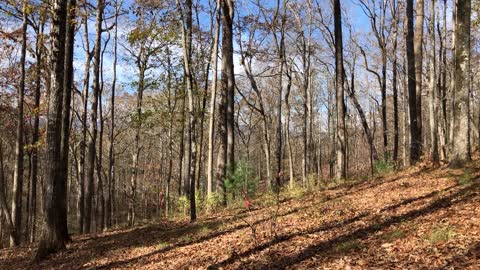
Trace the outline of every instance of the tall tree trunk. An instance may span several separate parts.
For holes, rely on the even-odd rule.
[[[207,198],[211,198],[213,193],[213,168],[214,138],[215,110],[216,103],[217,83],[218,57],[218,48],[220,28],[220,18],[221,14],[220,5],[220,0],[216,0],[216,20],[214,41],[212,57],[213,57],[213,72],[211,90],[210,108],[209,117],[208,157],[207,160]]]
[[[410,136],[411,140],[410,147],[410,160],[412,165],[416,163],[420,158],[421,138],[419,130],[419,126],[417,123],[419,117],[416,115],[421,113],[417,111],[417,99],[415,69],[414,39],[413,20],[413,0],[407,0],[406,9],[407,27],[406,40],[406,45],[408,84],[409,105],[410,121]]]
[[[97,173],[97,199],[96,197],[97,204],[96,213],[97,211],[96,220],[97,218],[96,224],[96,228],[101,230],[105,229],[105,205],[104,190],[103,192],[104,187],[102,174],[103,146],[104,121],[103,114],[103,104],[102,100],[103,88],[103,76],[101,75],[102,79],[101,86],[101,90],[99,94],[99,123],[100,127],[99,132],[98,148],[97,163],[96,161],[97,167],[96,171]],[[103,53],[102,52],[101,63],[101,71],[103,75]]]
[[[219,114],[218,127],[219,145],[216,168],[216,192],[221,195],[221,200],[223,205],[227,205],[227,198],[225,182],[226,173],[227,145],[227,136],[226,113],[226,94],[223,88],[220,92]]]
[[[441,150],[441,159],[446,159],[447,157],[448,133],[448,127],[447,104],[447,50],[446,46],[447,40],[447,0],[444,0],[443,7],[443,36],[441,30],[440,32],[439,20],[437,20],[438,28],[440,39],[440,52],[439,58],[441,58],[440,70],[439,83],[439,96],[436,100],[440,103],[436,106],[441,109],[441,117],[439,120],[440,129],[439,130],[439,146]]]
[[[109,229],[114,221],[116,216],[115,207],[116,203],[115,192],[115,163],[114,150],[114,146],[115,112],[115,94],[116,90],[117,70],[117,62],[118,40],[118,19],[120,7],[118,1],[115,1],[115,10],[114,21],[115,25],[114,36],[113,74],[113,78],[111,91],[110,110],[110,127],[109,140],[108,163],[108,172],[107,176],[108,186],[107,211],[107,216],[106,225]]]
[[[416,123],[419,136],[419,155],[421,155],[423,151],[423,138],[422,111],[422,88],[423,80],[422,82],[423,74],[423,41],[424,9],[424,0],[417,0],[416,5],[416,17],[414,37],[414,47],[415,69],[416,93],[416,117],[417,119]]]
[[[31,156],[31,193],[29,205],[31,218],[30,219],[31,224],[29,233],[30,235],[30,242],[34,242],[36,233],[37,193],[38,171],[38,150],[40,118],[39,117],[41,89],[41,76],[43,52],[42,46],[43,42],[43,34],[45,21],[42,20],[39,32],[37,33],[37,37],[35,49],[36,62],[35,79],[35,86],[34,103],[35,109],[33,129],[32,140],[32,144],[33,146]]]
[[[397,79],[398,75],[397,68],[398,70],[397,63],[397,58],[398,36],[398,9],[394,0],[392,3],[392,11],[394,15],[393,24],[394,22],[393,31],[393,49],[392,78],[393,104],[394,124],[394,138],[393,155],[393,159],[396,163],[398,161],[399,137],[399,126],[398,103],[398,88]]]
[[[82,134],[80,148],[79,167],[78,165],[80,178],[79,186],[78,205],[77,204],[78,212],[78,221],[79,229],[80,233],[84,233],[86,228],[85,223],[85,216],[86,206],[85,195],[86,165],[85,161],[86,159],[87,137],[87,133],[88,99],[89,95],[90,75],[90,65],[93,55],[90,50],[89,42],[85,42],[85,51],[87,55],[85,62],[84,74],[82,99],[83,103],[82,120],[81,118],[82,126]],[[89,35],[88,26],[88,13],[87,4],[84,7],[84,16],[83,20],[84,30],[84,39],[88,40]]]
[[[73,90],[74,74],[73,66],[74,48],[74,41],[76,22],[76,0],[69,0],[67,7],[67,19],[66,34],[64,74],[64,88],[62,120],[62,134],[61,157],[62,162],[61,167],[62,178],[66,180],[61,182],[63,186],[60,188],[67,190],[68,169],[69,155],[70,120],[71,96]],[[67,212],[67,194],[65,191],[65,197],[59,198],[62,207],[60,212],[62,224],[62,231],[65,241],[71,241],[70,237],[68,233]]]
[[[10,246],[15,246],[19,244],[21,240],[22,202],[23,187],[24,165],[24,105],[25,79],[25,72],[27,40],[27,1],[23,0],[23,5],[22,12],[23,16],[22,29],[22,41],[20,61],[20,80],[18,90],[17,117],[17,125],[16,136],[17,138],[15,148],[15,163],[12,193],[14,197],[12,200],[12,219],[15,229],[15,233],[14,237],[10,237]]]
[[[98,98],[100,90],[100,75],[101,41],[103,14],[104,5],[103,0],[98,0],[97,4],[96,25],[96,29],[95,44],[93,58],[93,88],[90,117],[90,126],[88,146],[88,164],[87,179],[85,197],[86,197],[85,204],[85,211],[84,232],[88,233],[91,232],[92,214],[92,210],[94,187],[95,158],[96,156],[96,144],[97,138]]]
[[[438,121],[437,100],[436,59],[436,53],[435,30],[435,0],[431,0],[430,5],[430,21],[429,26],[430,48],[430,65],[429,106],[430,136],[431,146],[430,148],[432,161],[435,165],[439,164],[438,134]]]
[[[181,122],[180,141],[179,146],[179,164],[178,169],[179,173],[178,180],[179,184],[178,188],[178,192],[179,196],[182,195],[182,190],[183,172],[185,164],[184,160],[185,152],[185,138],[184,134],[185,126],[185,108],[186,96],[183,92],[182,97],[182,104],[181,111],[182,115]]]
[[[451,73],[450,80],[450,92],[449,90],[450,96],[449,104],[450,110],[449,117],[450,121],[448,127],[449,154],[449,158],[452,159],[453,149],[454,131],[453,131],[455,123],[455,107],[454,109],[455,101],[455,81],[456,71],[455,73],[456,68],[453,68],[450,72]],[[457,7],[458,0],[452,0],[452,22],[453,20],[452,26],[451,33],[452,31],[451,37],[452,35],[451,42],[451,52],[453,56],[452,63],[454,67],[456,67],[456,38],[457,26],[456,22],[457,18],[457,13],[458,5]]]
[[[343,49],[342,36],[341,11],[340,0],[334,0],[333,4],[334,16],[335,53],[336,81],[336,98],[337,128],[336,169],[336,178],[341,179],[346,177],[346,147],[345,113],[344,92],[343,59]]]
[[[454,115],[454,120],[452,154],[450,161],[450,165],[454,167],[462,166],[471,159],[468,149],[469,142],[468,137],[469,116],[469,103],[470,71],[470,39],[471,11],[471,0],[457,0],[457,15],[455,23],[456,30],[455,35],[455,62]]]
[[[222,13],[222,69],[221,73],[222,85],[222,91],[226,93],[226,119],[227,133],[227,154],[226,167],[229,173],[233,174],[235,167],[235,150],[234,146],[235,142],[234,120],[234,96],[235,82],[234,73],[233,50],[233,31],[234,9],[234,1],[230,0],[221,1]]]
[[[295,183],[294,175],[293,162],[293,153],[291,140],[290,135],[290,112],[291,108],[290,106],[289,99],[292,83],[292,75],[291,70],[287,67],[286,75],[288,79],[287,88],[286,86],[285,101],[286,112],[285,121],[285,130],[287,146],[288,150],[289,170],[289,183],[290,187],[293,187]]]
[[[140,135],[142,124],[143,119],[142,114],[143,94],[145,86],[145,65],[139,59],[138,63],[139,75],[139,80],[137,90],[136,118],[135,128],[134,149],[132,157],[132,173],[130,183],[130,192],[128,195],[129,198],[128,203],[128,222],[129,226],[134,226],[136,219],[136,212],[135,205],[137,193],[137,182],[139,169],[138,167],[141,148],[140,143]]]
[[[276,132],[276,150],[275,148],[276,162],[275,191],[280,193],[280,188],[282,172],[282,103],[283,85],[284,59],[285,49],[284,47],[285,43],[284,43],[286,12],[286,3],[284,0],[283,7],[283,13],[281,17],[281,21],[279,33],[280,37],[278,38],[275,32],[274,36],[279,64],[278,68],[277,97],[278,106],[277,104],[277,114],[276,119],[277,123]],[[280,7],[280,0],[277,0],[277,14]]]
[[[64,91],[64,69],[65,47],[66,17],[67,18],[67,0],[53,0],[53,6],[51,32],[51,43],[52,45],[50,58],[52,70],[51,79],[51,87],[48,105],[48,113],[47,124],[45,170],[46,180],[45,201],[45,216],[43,233],[36,254],[36,260],[40,260],[52,253],[65,249],[65,241],[62,231],[62,216],[58,214],[61,210],[61,202],[62,194],[67,190],[62,190],[63,184],[59,182],[66,180],[61,178],[61,138],[62,116],[62,103]]]
[[[195,186],[195,179],[196,151],[196,133],[195,135],[196,117],[194,107],[194,97],[193,80],[191,67],[192,47],[192,0],[186,0],[185,5],[185,12],[179,5],[182,18],[182,38],[183,52],[184,68],[186,84],[186,90],[188,98],[188,141],[187,154],[186,175],[185,190],[186,195],[189,195],[190,203],[190,218],[193,222],[196,218]]]
[[[166,177],[165,198],[165,216],[168,217],[170,210],[170,187],[172,175],[173,165],[173,123],[175,119],[175,110],[177,102],[177,93],[175,91],[173,105],[172,102],[172,73],[171,68],[172,68],[170,51],[168,47],[166,48],[167,60],[167,80],[168,102],[168,107],[170,115],[169,123],[168,138],[169,142],[168,147],[169,156],[167,178]]]

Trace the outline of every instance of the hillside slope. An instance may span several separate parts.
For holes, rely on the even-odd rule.
[[[261,207],[257,201],[256,210],[248,212],[243,209],[225,211],[191,224],[185,221],[172,221],[126,230],[121,230],[100,234],[76,237],[67,250],[36,266],[29,265],[34,246],[0,250],[0,269],[219,269],[456,269],[480,269],[480,193],[479,162],[466,169],[459,170],[422,168],[418,167],[373,178],[363,182],[345,184],[331,189],[313,192],[295,197],[282,197],[278,207],[270,200],[263,203],[271,206]]]

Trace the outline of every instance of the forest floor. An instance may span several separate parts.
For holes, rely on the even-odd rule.
[[[35,246],[29,246],[0,250],[0,269],[212,269],[432,269],[480,269],[480,162],[476,161],[464,169],[455,170],[444,167],[433,169],[427,166],[419,166],[370,178],[362,181],[348,182],[326,189],[306,193],[299,191],[282,194],[278,205],[274,196],[266,197],[253,203],[255,210],[249,211],[239,206],[200,219],[194,223],[183,220],[164,221],[135,228],[75,237],[67,250],[56,255],[39,265],[29,265]]]

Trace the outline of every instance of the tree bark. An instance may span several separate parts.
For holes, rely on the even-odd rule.
[[[418,119],[417,113],[419,113],[417,110],[417,99],[415,69],[414,39],[413,20],[413,0],[407,0],[406,11],[407,24],[406,43],[407,66],[408,82],[409,107],[410,119],[410,136],[411,140],[410,147],[410,157],[411,165],[415,164],[420,158],[421,139],[419,129],[419,127],[417,123]]]
[[[13,188],[12,193],[14,197],[12,200],[12,219],[15,229],[15,233],[14,237],[10,237],[10,246],[15,246],[19,244],[21,240],[22,212],[22,199],[23,189],[24,167],[24,103],[25,81],[25,71],[27,40],[27,1],[24,0],[22,11],[23,16],[22,29],[22,40],[20,62],[20,80],[18,90],[17,117],[17,123],[16,136],[17,138],[15,146],[15,164],[13,182]]]
[[[454,115],[454,122],[452,148],[452,155],[450,159],[450,166],[455,167],[462,166],[471,159],[468,149],[469,140],[468,139],[469,106],[470,68],[470,41],[471,9],[471,0],[457,0],[457,15],[455,23],[456,30],[455,35],[455,62]]]
[[[346,146],[345,139],[346,139],[345,120],[344,85],[343,66],[343,47],[342,38],[341,11],[340,0],[334,0],[333,4],[334,14],[335,49],[335,63],[336,71],[335,69],[336,79],[336,97],[337,129],[337,137],[336,160],[336,179],[344,179],[346,176]]]
[[[52,68],[50,96],[49,95],[47,126],[45,169],[46,180],[45,201],[45,216],[43,233],[36,254],[36,260],[40,260],[52,253],[65,249],[65,243],[62,231],[62,224],[60,212],[61,207],[61,203],[60,199],[66,191],[61,189],[62,185],[61,181],[65,181],[62,177],[60,164],[61,144],[62,110],[62,103],[64,91],[64,69],[65,47],[66,17],[67,18],[67,0],[53,0],[53,7],[51,33],[51,42],[52,46],[50,59]]]
[[[399,126],[398,103],[398,86],[397,81],[398,75],[397,58],[398,36],[398,9],[394,0],[392,3],[392,14],[394,14],[393,23],[394,24],[393,29],[393,49],[392,78],[393,104],[394,124],[394,136],[393,157],[393,161],[398,162],[399,142]]]
[[[109,139],[108,162],[108,172],[107,176],[108,186],[108,195],[106,207],[107,215],[106,225],[109,229],[114,222],[116,216],[115,207],[116,203],[115,192],[116,183],[115,185],[115,163],[114,150],[114,146],[115,112],[115,94],[116,90],[117,70],[117,62],[118,40],[118,20],[120,7],[119,6],[118,1],[115,1],[115,10],[114,21],[115,27],[114,34],[113,69],[113,78],[111,91],[110,110],[110,124]]]
[[[226,93],[226,111],[227,143],[226,149],[227,153],[226,168],[229,173],[233,174],[235,167],[235,152],[234,108],[235,82],[234,73],[233,50],[233,31],[234,9],[234,1],[230,0],[221,1],[222,13],[222,68],[221,75],[222,85],[222,91]]]
[[[431,159],[435,166],[439,164],[438,133],[438,122],[437,99],[436,58],[435,25],[435,0],[431,0],[430,5],[430,19],[429,28],[430,50],[430,66],[429,105],[430,137],[431,146],[430,148],[431,154]]]
[[[31,193],[29,205],[31,215],[30,220],[31,224],[29,233],[30,235],[30,242],[34,242],[36,233],[37,193],[38,171],[38,154],[39,144],[38,146],[40,131],[39,133],[40,119],[39,115],[40,113],[41,81],[41,76],[43,52],[42,43],[43,45],[43,34],[45,22],[43,19],[39,30],[37,33],[37,37],[35,49],[36,62],[35,79],[35,86],[34,103],[35,109],[32,139],[32,144],[33,146],[31,154]]]
[[[66,180],[61,182],[63,186],[61,188],[66,190],[67,188],[69,154],[70,121],[71,95],[73,90],[74,74],[73,64],[76,20],[76,0],[69,0],[67,7],[67,17],[66,34],[64,74],[64,88],[62,120],[62,126],[61,167],[62,178]],[[65,191],[65,197],[60,197],[62,207],[60,212],[62,224],[62,231],[65,241],[71,241],[70,237],[68,233],[67,212],[67,194]]]
[[[423,138],[422,111],[422,102],[423,68],[423,41],[424,9],[424,0],[416,0],[416,20],[414,36],[414,47],[415,69],[416,93],[416,116],[417,120],[416,123],[419,136],[419,141],[420,145],[418,147],[419,155],[421,155],[423,151]]]
[[[94,191],[94,179],[97,135],[98,103],[98,98],[100,90],[100,78],[101,44],[101,40],[104,4],[102,0],[98,0],[97,4],[96,25],[96,29],[95,44],[93,58],[93,86],[92,88],[93,92],[91,97],[92,99],[91,105],[89,134],[90,133],[88,144],[88,164],[87,179],[85,197],[86,197],[85,204],[85,211],[84,232],[88,233],[91,232],[93,195]]]
[[[217,83],[218,55],[218,48],[220,28],[220,18],[221,14],[220,5],[220,0],[216,0],[216,20],[214,41],[212,57],[213,57],[213,72],[211,90],[210,108],[209,117],[208,157],[207,160],[207,198],[211,198],[213,193],[213,166],[214,138],[215,110],[216,103]]]

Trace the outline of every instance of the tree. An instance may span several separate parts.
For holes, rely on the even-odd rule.
[[[418,119],[417,114],[417,103],[416,88],[415,69],[414,40],[413,19],[413,0],[406,0],[406,12],[407,28],[405,41],[406,43],[407,70],[408,82],[408,98],[410,118],[410,158],[411,164],[415,164],[420,159],[420,155],[421,139],[417,123]]]
[[[429,103],[430,136],[430,140],[431,144],[430,151],[432,161],[435,165],[439,164],[438,122],[437,95],[437,81],[436,62],[435,21],[435,7],[436,1],[432,0],[430,4],[430,18],[429,29],[430,51],[430,62]]]
[[[469,146],[469,118],[470,74],[470,48],[471,4],[471,0],[457,0],[457,16],[455,22],[455,66],[454,111],[454,122],[452,148],[452,154],[450,160],[450,166],[455,167],[462,166],[471,159],[470,154],[468,150]]]
[[[51,77],[51,86],[48,107],[48,115],[47,122],[45,174],[46,176],[45,204],[44,202],[45,211],[44,226],[41,238],[36,255],[36,260],[40,260],[49,255],[65,248],[65,239],[62,230],[62,215],[58,215],[61,210],[61,198],[66,191],[63,187],[62,181],[67,181],[62,177],[61,170],[61,138],[62,116],[62,105],[64,90],[64,77],[65,39],[67,12],[67,0],[54,0],[53,4],[52,23],[50,36],[52,45],[50,58],[52,70]]]
[[[208,147],[207,174],[207,197],[211,198],[213,191],[213,158],[214,146],[213,148],[214,140],[215,111],[216,102],[217,84],[218,55],[218,48],[220,29],[220,18],[221,14],[220,5],[220,1],[216,0],[216,17],[215,32],[213,50],[212,56],[213,58],[213,72],[211,90],[210,110],[209,115],[209,124]]]
[[[333,4],[334,20],[335,50],[335,81],[336,97],[337,129],[336,170],[336,178],[341,179],[346,178],[346,143],[345,114],[344,91],[343,49],[342,34],[342,25],[340,0],[334,0]]]
[[[107,180],[108,184],[108,192],[106,209],[107,213],[106,225],[108,228],[111,227],[115,216],[115,207],[116,203],[115,192],[115,169],[114,148],[115,132],[114,134],[115,126],[115,94],[117,78],[118,44],[118,20],[120,9],[121,4],[122,6],[123,1],[119,2],[116,0],[115,2],[114,29],[114,47],[113,52],[114,56],[113,65],[113,78],[111,90],[110,111],[110,120],[111,122],[109,134],[108,166]]]
[[[91,99],[90,125],[89,129],[88,152],[88,158],[87,162],[88,164],[86,189],[85,194],[85,210],[84,232],[91,233],[92,217],[92,210],[94,190],[94,182],[95,162],[96,152],[98,111],[98,102],[100,91],[100,79],[101,43],[104,4],[103,0],[99,0],[97,3],[97,8],[95,29],[96,29],[94,50],[93,57],[93,83]]]
[[[196,118],[194,106],[194,94],[191,62],[192,56],[192,33],[193,29],[192,20],[192,0],[186,0],[182,6],[177,0],[177,4],[181,19],[183,56],[184,62],[184,69],[186,85],[186,90],[188,98],[188,133],[187,160],[186,168],[187,172],[184,179],[188,179],[185,183],[185,193],[189,195],[190,203],[190,218],[193,222],[196,218],[195,189],[195,180],[196,150],[196,136],[195,132]]]
[[[392,85],[393,97],[394,131],[394,136],[393,159],[394,161],[398,161],[399,137],[399,124],[398,101],[398,66],[397,68],[398,63],[397,56],[398,41],[399,15],[398,17],[399,10],[397,4],[396,6],[396,1],[392,1],[391,6],[391,12],[393,16],[393,50],[392,73]]]
[[[376,0],[372,0],[372,3],[364,0],[360,0],[361,6],[367,16],[370,20],[370,24],[381,53],[381,75],[376,70],[372,69],[368,66],[366,54],[362,48],[361,51],[364,57],[365,66],[368,71],[375,75],[379,84],[381,92],[381,107],[383,139],[384,154],[389,154],[388,153],[388,134],[387,111],[387,95],[386,91],[387,85],[387,59],[388,50],[387,46],[388,36],[389,35],[391,26],[389,28],[386,23],[387,1],[380,1],[380,5],[378,14],[376,8]],[[389,156],[387,155],[384,158]]]
[[[222,70],[221,74],[222,86],[222,92],[226,92],[226,115],[227,137],[227,161],[226,163],[227,171],[231,174],[235,171],[235,133],[234,114],[235,78],[234,73],[233,50],[233,23],[235,11],[234,10],[234,1],[230,0],[221,1],[222,13]]]
[[[419,137],[419,155],[421,155],[423,151],[422,134],[422,92],[423,64],[423,42],[424,8],[424,0],[416,0],[416,16],[414,38],[414,47],[415,69],[416,93],[416,116],[417,120],[416,123],[418,131]]]
[[[218,128],[220,140],[220,145],[217,162],[217,191],[221,191],[223,204],[226,204],[226,198],[225,179],[228,175],[227,171],[233,174],[234,170],[234,88],[235,84],[233,60],[233,31],[234,5],[233,1],[229,0],[221,1],[222,17],[222,56],[221,79],[221,96],[219,108],[219,126]]]
[[[12,217],[13,225],[15,228],[15,234],[10,236],[10,245],[15,246],[20,243],[21,239],[22,204],[23,181],[24,167],[24,103],[25,81],[25,69],[27,41],[27,1],[23,0],[23,6],[22,13],[23,17],[22,24],[22,39],[20,63],[20,71],[21,69],[20,80],[18,90],[17,117],[17,128],[16,133],[17,137],[15,149],[15,154],[16,158],[12,193],[14,194],[14,198],[12,201]]]
[[[65,52],[64,75],[64,91],[62,109],[62,131],[61,135],[62,139],[61,148],[61,178],[66,179],[68,178],[69,148],[71,108],[71,98],[73,90],[74,74],[73,64],[76,20],[76,0],[69,0],[67,6],[67,20],[66,31]],[[71,241],[70,237],[68,233],[67,214],[67,203],[66,191],[60,199],[61,201],[61,210],[60,212],[62,224],[61,223],[63,236],[66,241]],[[62,181],[62,189],[66,190],[67,181]]]

